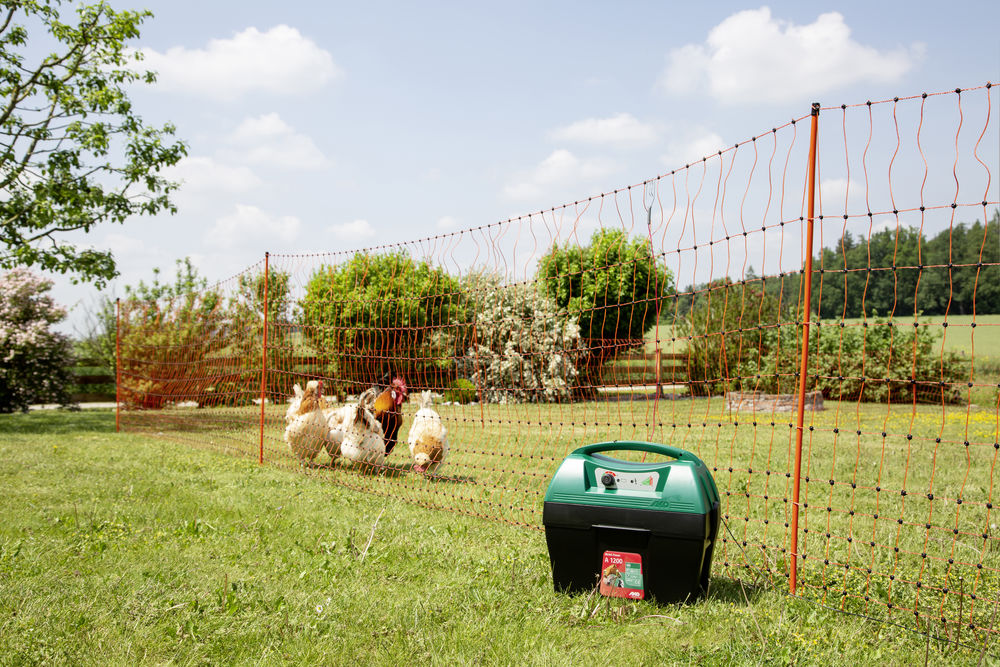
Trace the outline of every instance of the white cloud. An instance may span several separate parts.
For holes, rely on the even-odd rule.
[[[327,229],[336,237],[343,241],[358,241],[374,237],[376,231],[367,220],[361,219],[357,219],[351,222],[333,225]]]
[[[219,219],[207,233],[205,239],[209,245],[227,248],[249,245],[257,246],[269,244],[274,248],[294,242],[298,236],[301,225],[300,220],[293,216],[273,216],[254,206],[237,204],[234,212]]]
[[[673,139],[669,144],[667,153],[661,158],[664,165],[671,169],[677,169],[702,158],[710,156],[724,148],[723,139],[717,133],[700,128],[691,132],[686,136]]]
[[[909,47],[883,51],[854,41],[842,15],[836,11],[822,14],[811,24],[799,25],[772,17],[769,7],[734,13],[711,30],[704,44],[689,44],[671,51],[666,69],[659,81],[660,86],[671,93],[692,93],[707,84],[708,92],[721,102],[732,104],[763,103],[784,103],[813,99],[822,94],[858,82],[895,83],[923,57],[924,45],[916,42]]]
[[[249,117],[243,120],[230,136],[230,140],[240,143],[251,143],[263,140],[279,139],[295,132],[277,113],[273,112],[256,117]]]
[[[145,67],[158,73],[157,88],[172,92],[180,92],[230,101],[250,92],[285,94],[309,92],[327,83],[341,74],[330,53],[292,27],[279,24],[264,33],[252,26],[228,39],[212,39],[205,48],[173,47],[162,53],[147,48],[141,50]]]
[[[459,220],[451,216],[444,216],[437,221],[436,226],[438,230],[448,230],[457,229],[459,225]]]
[[[505,195],[514,199],[530,199],[546,194],[550,191],[567,185],[590,181],[614,172],[614,165],[608,161],[594,158],[582,159],[565,149],[558,149],[552,153],[535,168],[504,188]],[[557,199],[556,193],[551,194]]]
[[[229,137],[230,143],[239,148],[239,155],[232,156],[239,161],[251,164],[290,169],[319,169],[329,166],[330,162],[309,137],[296,131],[275,113],[270,113],[255,117],[246,118]]]
[[[126,257],[134,257],[138,255],[144,255],[148,253],[145,243],[140,239],[117,233],[109,233],[104,240],[104,247],[111,251],[116,258]]]
[[[857,183],[848,191],[848,180],[845,178],[829,178],[820,180],[820,191],[824,208],[836,211],[840,211],[844,207],[845,197],[847,197],[848,201],[856,199],[861,188]]]
[[[632,146],[647,144],[656,140],[659,134],[653,126],[641,122],[629,113],[620,113],[608,118],[590,118],[578,121],[564,127],[555,130],[550,134],[555,140],[595,144],[612,144]]]
[[[183,158],[175,165],[164,169],[164,177],[182,183],[181,192],[214,192],[241,193],[250,191],[260,186],[263,182],[252,170],[245,166],[234,166],[220,163],[208,156],[191,156]]]
[[[78,248],[111,252],[119,265],[125,262],[138,260],[145,261],[148,257],[159,254],[158,249],[149,247],[142,239],[132,236],[117,232],[112,232],[105,235],[101,242],[88,241],[84,243],[73,244]]]

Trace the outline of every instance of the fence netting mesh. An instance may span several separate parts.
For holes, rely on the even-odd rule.
[[[809,114],[645,182],[525,216],[445,234],[350,252],[270,255],[228,280],[156,301],[121,300],[119,320],[119,394],[122,429],[302,470],[345,487],[505,522],[541,528],[542,500],[552,474],[566,455],[583,444],[613,440],[661,441],[691,451],[707,463],[720,489],[725,527],[718,536],[713,573],[788,586],[793,530],[797,529],[798,593],[845,610],[948,633],[995,631],[992,616],[1000,598],[1000,548],[992,504],[1000,422],[1000,247],[994,167],[998,162],[996,92],[989,86],[819,109],[812,274],[805,276]],[[318,446],[314,457],[297,455],[286,439],[294,387],[317,381],[327,415],[354,403],[372,386],[382,393],[397,378],[407,386],[397,446],[382,460],[354,460]],[[425,390],[447,431],[448,451],[439,468],[417,472],[407,439]],[[797,527],[792,520],[798,401],[805,403]],[[798,395],[803,316],[811,314],[805,395]],[[805,280],[811,280],[811,304],[803,303]]]

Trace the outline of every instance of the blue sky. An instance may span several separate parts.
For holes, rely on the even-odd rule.
[[[154,265],[172,274],[174,260],[188,255],[210,281],[224,279],[271,253],[340,251],[398,242],[495,222],[643,181],[807,113],[812,100],[831,105],[975,86],[1000,79],[999,9],[990,2],[700,3],[632,2],[388,3],[169,2],[114,5],[151,8],[156,16],[145,23],[139,43],[147,67],[159,71],[159,84],[133,92],[140,113],[150,124],[173,123],[191,150],[171,176],[185,182],[176,199],[180,213],[102,226],[80,242],[114,250],[123,275],[105,293],[123,293],[122,285],[150,279]],[[56,276],[55,298],[74,309],[63,329],[78,329],[95,292]]]

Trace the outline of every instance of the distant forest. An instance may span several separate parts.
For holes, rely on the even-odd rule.
[[[876,232],[868,239],[847,232],[833,248],[825,248],[813,259],[812,312],[829,319],[881,315],[912,315],[915,311],[924,315],[961,314],[1000,314],[1000,213],[995,212],[988,225],[979,222],[957,224],[928,239],[916,229],[903,227]],[[783,308],[798,308],[802,271],[775,276],[758,277],[750,269],[746,278],[747,284],[771,297],[779,298]],[[690,311],[692,300],[699,301],[711,291],[734,281],[723,279],[712,283],[687,287],[678,297],[677,311],[679,315]]]

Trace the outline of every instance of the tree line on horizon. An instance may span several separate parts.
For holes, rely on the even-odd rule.
[[[813,259],[811,312],[823,319],[841,319],[881,316],[1000,314],[1000,211],[995,211],[989,222],[959,223],[928,238],[917,229],[902,226],[878,231],[867,237],[846,232],[833,247],[824,247]],[[803,270],[768,276],[758,276],[751,267],[743,280],[781,304],[783,310],[800,308]],[[723,278],[712,282],[688,286],[676,296],[676,307],[664,308],[665,313],[685,317],[715,289],[742,281]]]

